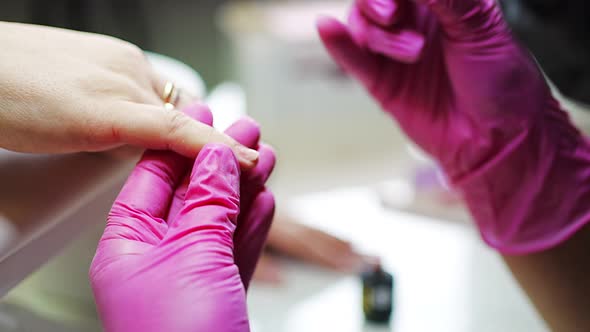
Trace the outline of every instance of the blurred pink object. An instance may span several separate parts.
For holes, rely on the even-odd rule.
[[[556,245],[570,237],[588,222],[590,201],[590,150],[586,140],[571,123],[554,98],[542,74],[529,53],[514,40],[495,0],[357,0],[350,13],[347,26],[331,18],[321,18],[318,22],[319,33],[329,53],[343,69],[360,81],[389,114],[393,116],[408,136],[440,163],[452,185],[461,191],[485,241],[502,253],[519,254],[540,251]]]
[[[249,326],[246,305],[246,291],[271,223],[274,210],[274,198],[264,185],[274,167],[275,157],[271,148],[258,144],[259,128],[252,120],[242,119],[225,131],[246,146],[258,147],[260,157],[258,165],[247,173],[241,174],[235,157],[228,147],[221,145],[209,145],[201,151],[190,172],[192,161],[173,153],[164,151],[147,151],[130,176],[114,204],[90,270],[90,277],[99,314],[107,331],[249,331]],[[195,106],[184,111],[203,122],[211,124],[211,114],[204,106]]]
[[[439,167],[433,165],[415,169],[414,180],[414,184],[418,195],[420,193],[433,195],[438,203],[442,205],[449,206],[461,205],[463,202],[458,192],[453,188],[449,186],[445,176],[441,169]]]

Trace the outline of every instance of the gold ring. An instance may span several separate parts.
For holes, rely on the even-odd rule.
[[[162,99],[164,103],[164,107],[169,110],[170,110],[174,109],[179,95],[178,89],[173,82],[167,81],[169,82],[166,82],[162,96]]]

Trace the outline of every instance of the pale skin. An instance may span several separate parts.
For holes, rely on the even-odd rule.
[[[162,95],[166,82],[154,72],[141,50],[134,45],[112,37],[17,23],[0,22],[0,43],[3,49],[0,55],[0,148],[26,153],[60,153],[104,151],[128,145],[146,148],[172,150],[188,157],[195,157],[202,146],[209,142],[218,142],[231,146],[243,168],[251,168],[256,164],[258,156],[256,151],[245,148],[229,137],[205,125],[191,119],[180,111],[163,108]]]

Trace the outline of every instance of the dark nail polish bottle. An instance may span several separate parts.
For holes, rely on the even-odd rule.
[[[375,265],[371,266],[362,273],[363,291],[363,309],[366,320],[370,322],[385,324],[389,322],[393,309],[393,299],[394,283],[393,276],[385,271],[383,269],[379,263]]]

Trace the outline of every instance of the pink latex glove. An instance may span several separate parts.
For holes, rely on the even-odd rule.
[[[590,149],[585,139],[571,123],[554,98],[540,71],[528,52],[514,40],[495,0],[358,0],[352,8],[347,26],[331,18],[321,18],[318,22],[319,33],[329,53],[345,70],[360,81],[388,113],[394,117],[408,136],[439,161],[452,183],[462,192],[485,241],[491,246],[506,254],[530,253],[555,246],[574,234],[590,220]]]
[[[239,165],[229,147],[218,145],[208,145],[200,152],[187,182],[182,180],[190,169],[192,162],[171,152],[147,151],[130,176],[114,204],[90,270],[90,278],[99,314],[106,331],[249,331],[245,292],[269,229],[274,209],[274,197],[265,189],[264,184],[274,165],[274,154],[270,148],[261,145],[258,165],[240,177]],[[247,118],[236,123],[228,131],[234,138],[252,146],[258,146],[259,130],[256,124]],[[200,105],[184,111],[203,122],[211,123],[211,113]]]

